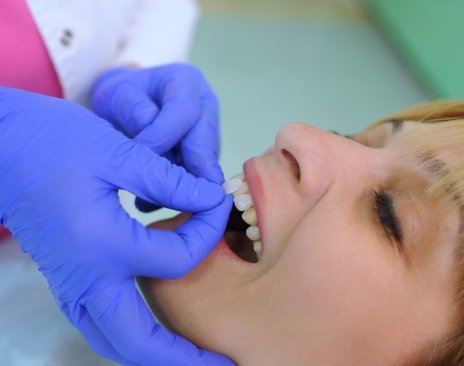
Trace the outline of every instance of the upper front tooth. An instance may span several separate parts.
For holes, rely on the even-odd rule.
[[[252,207],[243,212],[242,217],[242,218],[247,224],[252,225],[257,225],[257,216],[255,208]]]
[[[249,192],[248,186],[246,182],[244,180],[241,185],[234,193],[234,195],[239,195],[244,194]]]
[[[251,207],[253,203],[252,200],[251,195],[249,194],[241,194],[243,195],[238,195],[234,197],[234,203],[238,211],[244,211]]]
[[[223,187],[226,194],[229,194],[234,192],[238,190],[243,184],[242,180],[238,177],[236,177],[230,179],[224,183],[223,182]]]
[[[258,241],[260,238],[260,234],[259,230],[257,226],[251,226],[246,229],[246,235],[250,240],[254,241]]]

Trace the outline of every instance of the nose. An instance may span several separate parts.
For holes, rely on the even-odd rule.
[[[335,174],[340,174],[340,170],[347,170],[347,161],[354,155],[362,152],[353,151],[359,148],[356,145],[362,146],[343,137],[327,132],[321,130],[308,124],[300,123],[290,123],[281,128],[276,137],[275,144],[275,150],[278,155],[278,158],[287,172],[292,175],[295,183],[307,198],[316,201],[325,193],[335,178]]]

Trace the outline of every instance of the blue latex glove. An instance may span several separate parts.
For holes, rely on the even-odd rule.
[[[219,146],[219,111],[217,99],[200,71],[195,67],[185,64],[173,64],[164,66],[145,69],[123,68],[112,69],[102,75],[95,85],[92,99],[93,107],[96,113],[110,122],[127,136],[150,147],[153,151],[166,157],[176,164],[182,166],[193,175],[205,178],[212,182],[222,183],[224,179],[222,171],[218,164]],[[135,205],[146,213],[156,207],[138,199]]]
[[[0,87],[0,223],[9,228],[18,240],[23,251],[30,255],[46,278],[59,306],[72,324],[76,326],[97,353],[125,365],[201,365],[228,366],[233,364],[223,356],[200,350],[186,340],[169,332],[154,321],[153,317],[136,289],[134,275],[161,278],[176,278],[187,273],[209,253],[223,233],[231,206],[231,198],[225,196],[221,186],[195,177],[117,131],[107,122],[85,109],[66,101],[8,88]],[[178,210],[195,212],[189,220],[174,231],[147,229],[126,214],[120,205],[117,193],[118,188],[123,188],[151,202]]]

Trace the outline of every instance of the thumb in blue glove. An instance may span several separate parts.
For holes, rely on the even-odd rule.
[[[229,366],[233,363],[222,355],[201,350],[186,340],[168,331],[156,323],[135,286],[134,277],[176,278],[187,273],[209,253],[223,233],[231,206],[231,199],[224,196],[221,186],[193,176],[152,151],[147,147],[132,141],[113,129],[108,123],[87,110],[62,100],[0,87],[0,222],[10,229],[18,240],[23,251],[30,255],[46,278],[58,304],[71,323],[76,326],[97,353],[125,365],[210,365]],[[182,211],[194,212],[191,219],[172,232],[145,228],[127,215],[120,205],[117,194],[119,188],[125,189],[153,203]]]

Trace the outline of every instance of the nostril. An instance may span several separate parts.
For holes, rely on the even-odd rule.
[[[301,175],[300,167],[297,160],[296,159],[292,153],[285,149],[281,149],[281,152],[284,157],[288,162],[291,168],[293,174],[296,178],[299,182],[300,181]]]

